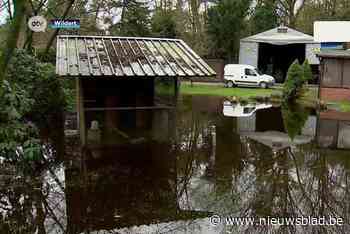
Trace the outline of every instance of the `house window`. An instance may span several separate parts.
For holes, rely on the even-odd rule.
[[[248,114],[252,113],[255,109],[255,107],[246,107],[243,109],[243,113],[246,114]]]

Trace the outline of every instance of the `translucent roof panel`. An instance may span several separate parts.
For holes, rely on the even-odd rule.
[[[208,77],[216,75],[215,71],[207,64],[187,45],[181,40],[175,39],[153,38],[125,37],[101,36],[89,36],[61,35],[57,38],[56,72],[59,76],[68,77],[102,77],[111,76],[122,77],[129,76],[134,77],[138,76],[145,77],[167,76],[176,77]]]

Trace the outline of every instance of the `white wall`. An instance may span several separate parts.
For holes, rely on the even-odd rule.
[[[315,43],[311,44],[306,44],[306,51],[305,58],[307,58],[310,64],[316,65],[320,64],[319,60],[316,56],[315,51],[320,50],[321,46],[320,43]]]
[[[239,63],[240,64],[246,64],[258,67],[258,60],[259,44],[254,42],[240,42]],[[310,64],[314,65],[318,65],[319,64],[319,60],[316,56],[315,52],[321,48],[320,43],[309,43],[311,44],[306,44],[306,47],[305,56],[308,60]]]
[[[239,60],[239,64],[244,64],[251,65],[257,67],[258,67],[258,53],[259,47],[258,43],[252,42],[242,42],[241,40],[240,45]]]

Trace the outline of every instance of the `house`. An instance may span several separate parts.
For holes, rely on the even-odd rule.
[[[319,98],[324,101],[350,101],[350,51],[346,50],[336,50],[321,50],[317,55],[320,60],[320,75]],[[341,112],[334,110],[330,110],[320,113],[319,125],[318,129],[317,139],[319,146],[324,148],[349,149],[350,145],[349,139],[350,133],[350,114],[346,112]]]
[[[289,66],[297,59],[302,63],[306,58],[311,65],[315,78],[313,82],[317,82],[318,68],[319,62],[314,52],[320,48],[320,43],[314,41],[313,37],[285,26],[281,26],[252,36],[241,39],[240,44],[239,63],[251,65],[256,67],[264,73],[274,76],[278,83],[283,83],[285,79]]]
[[[350,100],[350,51],[344,50],[323,50],[317,54],[320,60],[320,81],[319,98],[326,101],[337,101]]]
[[[212,77],[217,74],[188,46],[181,40],[173,39],[128,37],[59,35],[57,39],[56,73],[59,77],[76,80],[77,104],[80,137],[83,145],[87,143],[89,134],[94,142],[107,142],[111,139],[115,139],[115,135],[109,138],[107,132],[113,132],[126,139],[130,139],[126,133],[128,129],[147,130],[163,125],[152,112],[156,110],[161,112],[170,110],[175,104],[178,91],[178,78]],[[169,105],[160,105],[157,101],[157,93],[172,97],[173,103]],[[160,80],[169,85],[166,89],[156,90],[156,85]],[[166,122],[169,116],[162,115]],[[103,135],[99,130],[102,129]]]

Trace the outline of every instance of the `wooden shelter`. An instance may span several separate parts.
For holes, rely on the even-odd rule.
[[[60,77],[76,78],[77,102],[80,135],[83,146],[86,142],[86,129],[91,127],[92,130],[97,130],[101,127],[108,130],[113,129],[121,129],[125,127],[142,128],[152,125],[156,120],[149,114],[150,110],[162,110],[171,108],[171,106],[158,105],[155,101],[155,84],[158,80],[165,79],[173,83],[173,95],[175,101],[178,90],[178,78],[211,77],[216,75],[214,70],[206,63],[188,46],[182,40],[174,39],[127,37],[60,35],[57,39],[57,49],[56,72]]]
[[[320,60],[320,84],[319,95],[320,99],[324,100],[333,101],[337,101],[350,100],[350,51],[342,50],[325,50],[317,54]]]

